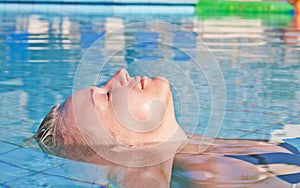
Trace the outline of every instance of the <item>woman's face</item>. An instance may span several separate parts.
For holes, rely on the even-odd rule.
[[[164,77],[157,77],[152,79],[147,77],[131,77],[125,69],[122,69],[115,74],[107,83],[103,88],[94,88],[93,93],[93,97],[95,105],[98,109],[100,116],[105,115],[105,117],[116,118],[124,126],[135,131],[142,132],[152,130],[146,128],[134,126],[134,125],[147,126],[151,126],[153,130],[158,125],[152,125],[151,122],[155,122],[159,123],[165,118],[155,113],[158,112],[164,116],[165,108],[171,100],[172,101],[169,83]],[[160,119],[160,121],[154,120],[155,119]]]
[[[172,95],[170,89],[169,83],[165,78],[161,77],[150,78],[146,77],[131,77],[125,69],[119,71],[101,88],[93,86],[76,92],[69,98],[66,101],[62,107],[61,114],[60,123],[64,124],[61,129],[66,131],[76,129],[93,132],[99,132],[100,128],[107,134],[115,140],[120,143],[128,145],[142,145],[146,143],[157,142],[161,142],[168,139],[178,127],[175,119],[173,106]],[[87,135],[84,139],[89,139]]]

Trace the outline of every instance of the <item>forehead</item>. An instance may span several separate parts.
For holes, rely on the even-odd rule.
[[[74,142],[85,143],[90,141],[92,142],[100,140],[98,139],[90,139],[93,138],[100,138],[105,139],[104,143],[111,142],[111,138],[106,133],[102,126],[102,121],[99,120],[98,116],[98,112],[94,105],[92,101],[92,94],[95,87],[91,87],[76,92],[66,100],[62,106],[60,116],[60,120],[59,126],[63,135],[65,140],[69,140],[69,142]]]
[[[88,88],[74,92],[71,96],[67,98],[63,104],[61,106],[59,110],[60,110],[60,115],[63,120],[69,124],[73,124],[74,122],[74,112],[79,112],[83,110],[88,109],[86,108],[92,104],[91,94],[92,90],[92,87],[90,87]]]
[[[74,99],[77,100],[78,98],[82,98],[83,97],[87,99],[88,98],[90,98],[91,94],[92,91],[94,87],[90,87],[74,92],[71,97],[74,101]]]
[[[60,109],[65,110],[71,108],[75,107],[74,106],[74,104],[76,104],[80,102],[84,103],[89,101],[90,100],[91,88],[89,87],[90,88],[86,88],[82,90],[80,90],[75,92],[64,101],[61,106]]]

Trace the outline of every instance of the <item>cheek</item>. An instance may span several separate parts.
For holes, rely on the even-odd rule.
[[[129,97],[130,99],[128,103],[128,109],[130,112],[131,116],[137,120],[141,121],[145,121],[149,119],[151,116],[151,106],[150,108],[151,101],[148,97],[144,95],[133,94]]]
[[[112,99],[102,112],[100,112],[103,122],[109,121],[109,125],[115,122],[120,125],[120,121],[124,123],[128,123],[138,121],[146,121],[150,119],[155,112],[162,112],[163,115],[163,110],[168,106],[171,98],[169,87],[165,83],[161,84],[157,83],[159,84],[152,85],[148,89],[143,91],[135,90],[126,90],[125,88],[117,89],[112,93]],[[157,102],[157,100],[164,105],[153,105],[153,101]]]
[[[112,105],[108,105],[105,110],[102,111],[98,113],[99,121],[100,125],[104,128],[103,133],[109,135],[114,138],[116,134],[119,134],[120,126],[122,126],[122,125],[119,120],[121,119],[116,116],[118,116],[114,110],[113,111]]]
[[[166,88],[160,88],[159,90],[145,91],[141,93],[134,93],[133,91],[129,97],[128,108],[132,117],[140,121],[146,121],[152,119],[152,115],[157,116],[159,112],[160,114],[164,114],[165,110],[166,110],[170,100],[171,100],[170,93]]]

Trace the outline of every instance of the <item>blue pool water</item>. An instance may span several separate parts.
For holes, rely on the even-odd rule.
[[[300,146],[300,22],[291,15],[212,15],[194,16],[190,9],[185,12],[181,10],[174,14],[159,14],[155,11],[148,14],[135,14],[129,11],[119,14],[92,10],[83,11],[76,7],[62,7],[58,10],[46,7],[32,11],[21,5],[16,8],[9,7],[5,8],[0,4],[0,65],[0,99],[1,103],[0,114],[0,187],[56,187],[60,186],[81,187],[101,187],[108,183],[102,172],[105,168],[46,155],[39,150],[25,143],[24,139],[31,137],[37,129],[41,120],[53,104],[60,103],[72,93],[72,87],[75,71],[83,54],[94,41],[106,33],[130,23],[148,20],[162,21],[176,24],[195,34],[205,42],[214,54],[221,67],[226,85],[227,105],[224,123],[218,137],[222,138],[243,139],[261,139],[284,140],[299,148]],[[124,32],[121,38],[103,44],[101,51],[102,55],[119,45],[140,37],[156,37],[158,41],[163,37],[167,37],[177,45],[192,50],[197,48],[197,42],[185,37],[184,33],[171,33],[166,36],[164,28],[148,29],[147,25],[131,31]],[[136,59],[150,55],[158,56],[160,52],[146,50],[153,47],[137,45],[120,54],[113,61],[113,66],[107,69],[102,82],[114,74],[116,70]],[[199,128],[200,133],[208,120],[210,102],[205,81],[199,80],[200,86],[203,96],[200,100],[201,104]],[[175,52],[164,54],[170,59],[179,64],[186,61],[185,54]],[[191,73],[194,79],[199,78]]]

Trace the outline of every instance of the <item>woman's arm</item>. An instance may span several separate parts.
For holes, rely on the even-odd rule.
[[[172,179],[172,184],[174,184],[178,187],[183,187],[184,184],[186,188],[236,188],[246,187],[251,188],[264,188],[268,187],[277,188],[290,188],[291,184],[287,182],[280,179],[266,169],[260,167],[244,161],[229,157],[225,157],[221,155],[213,154],[200,154],[202,155],[186,156],[177,156],[174,162],[174,167]]]

